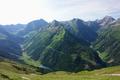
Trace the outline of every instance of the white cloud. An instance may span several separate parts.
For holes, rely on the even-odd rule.
[[[3,24],[18,23],[18,22],[22,23],[26,23],[32,20],[42,18],[48,21],[52,21],[53,19],[62,20],[67,20],[71,19],[75,17],[80,18],[86,20],[91,20],[93,19],[100,18],[106,15],[110,15],[115,17],[119,17],[120,15],[120,1],[118,0],[0,0],[0,25],[1,23]]]

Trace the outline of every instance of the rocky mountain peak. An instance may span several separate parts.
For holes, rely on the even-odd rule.
[[[51,23],[51,26],[58,26],[62,24],[58,21],[56,19],[55,21],[54,19]]]
[[[107,26],[112,23],[115,19],[113,17],[109,16],[105,16],[103,19],[96,21],[102,26]]]
[[[115,19],[113,17],[109,16],[106,16],[102,19],[105,21],[114,21]]]

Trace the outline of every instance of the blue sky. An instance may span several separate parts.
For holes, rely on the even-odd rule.
[[[120,17],[120,0],[0,0],[0,24],[9,24],[14,23],[12,24],[21,23],[28,23],[28,22],[33,20],[42,18],[46,20],[47,21],[51,21],[55,19],[61,21],[68,20],[74,18],[79,18],[85,20],[93,20],[97,19],[102,18],[107,15],[108,15],[112,16],[116,18]]]

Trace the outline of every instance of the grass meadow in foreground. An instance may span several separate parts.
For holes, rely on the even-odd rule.
[[[120,80],[120,76],[119,75],[115,75],[116,74],[120,74],[120,66],[111,67],[107,68],[100,69],[92,71],[83,71],[76,73],[65,72],[63,71],[53,72],[46,74],[42,75],[41,73],[35,72],[35,70],[30,68],[24,67],[20,65],[14,66],[17,64],[12,64],[8,62],[0,62],[0,80]],[[113,73],[114,75],[112,75]]]

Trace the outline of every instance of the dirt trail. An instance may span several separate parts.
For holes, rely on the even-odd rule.
[[[120,74],[107,74],[105,75],[114,76],[120,76]]]
[[[31,80],[28,78],[23,76],[22,78],[26,80]]]

